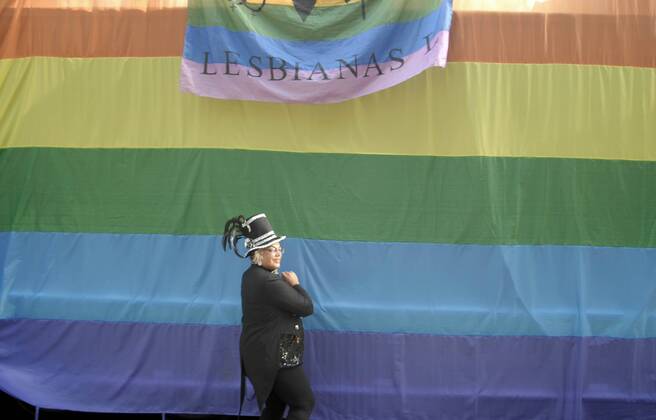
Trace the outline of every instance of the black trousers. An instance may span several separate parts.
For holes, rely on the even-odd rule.
[[[287,420],[307,420],[309,419],[315,403],[314,396],[307,378],[301,365],[293,368],[279,368],[272,391],[267,400],[264,408],[259,419],[268,420],[281,420],[285,409],[289,405],[289,411],[287,416]]]

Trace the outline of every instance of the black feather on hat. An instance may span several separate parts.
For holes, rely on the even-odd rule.
[[[246,258],[250,253],[258,249],[262,249],[284,240],[287,236],[277,236],[273,230],[271,225],[264,213],[259,213],[247,219],[242,215],[229,219],[225,224],[222,242],[224,251],[230,248],[234,250],[235,254],[242,258]],[[238,242],[241,238],[245,238],[245,246],[247,250],[246,254],[242,255],[238,249]]]

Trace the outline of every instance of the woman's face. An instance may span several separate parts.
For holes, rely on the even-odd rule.
[[[263,257],[262,266],[266,269],[271,271],[279,269],[281,263],[283,252],[280,244],[277,243],[269,247],[262,249],[262,255]]]

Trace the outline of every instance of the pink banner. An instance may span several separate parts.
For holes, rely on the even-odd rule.
[[[184,58],[181,65],[180,84],[182,91],[213,98],[296,103],[333,103],[369,94],[398,84],[433,66],[446,67],[449,31],[441,31],[426,43],[426,47],[404,57],[399,57],[381,64],[376,63],[351,67],[344,66],[337,69],[314,71],[305,71],[289,66],[285,68],[275,67],[255,70],[251,68],[231,63],[200,63]]]

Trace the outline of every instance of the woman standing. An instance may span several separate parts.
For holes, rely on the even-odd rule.
[[[303,369],[304,331],[301,317],[313,314],[313,303],[307,292],[300,286],[298,276],[293,272],[278,272],[284,251],[279,243],[287,237],[276,235],[265,214],[261,213],[246,219],[242,215],[228,220],[225,226],[223,240],[224,251],[231,247],[238,256],[251,258],[251,266],[243,273],[241,290],[242,306],[242,331],[240,339],[240,354],[243,373],[252,383],[261,412],[260,419],[281,420],[285,408],[289,407],[288,420],[308,420],[314,406],[314,397],[309,383]],[[245,238],[246,255],[241,255],[238,249],[238,240]]]

